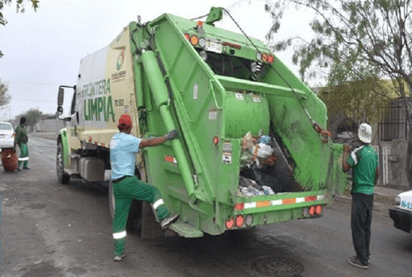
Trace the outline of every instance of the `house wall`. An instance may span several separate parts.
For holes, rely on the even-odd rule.
[[[43,132],[54,132],[56,133],[61,129],[66,127],[66,121],[63,121],[55,119],[40,119],[38,123],[34,126],[34,130],[32,131]]]
[[[396,188],[407,190],[409,189],[409,186],[405,170],[406,161],[407,145],[407,140],[393,140],[391,141],[380,141],[379,150],[380,174],[379,184],[382,186],[386,186]]]

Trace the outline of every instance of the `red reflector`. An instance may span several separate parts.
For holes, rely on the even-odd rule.
[[[234,209],[237,210],[243,210],[244,208],[244,203],[238,203],[236,204]]]
[[[174,163],[175,162],[175,158],[171,156],[164,156],[165,161],[167,162]]]
[[[219,137],[215,136],[213,139],[213,142],[216,146],[219,142]]]
[[[317,207],[316,205],[316,214],[320,215],[322,211],[322,206],[318,205]]]
[[[273,63],[274,61],[274,59],[273,55],[268,55],[267,59],[268,63]]]
[[[312,216],[314,216],[314,215],[316,211],[315,206],[311,206],[309,210],[309,214]]]
[[[187,33],[184,34],[184,35],[187,40],[190,41],[190,35]]]
[[[315,196],[309,196],[305,197],[305,202],[310,202],[318,200],[317,199],[317,197]]]
[[[232,229],[234,225],[234,219],[232,218],[233,219],[228,219],[225,223],[227,229]]]
[[[239,228],[243,226],[244,222],[244,217],[242,215],[238,215],[236,218],[236,226]]]

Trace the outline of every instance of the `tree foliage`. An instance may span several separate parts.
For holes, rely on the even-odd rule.
[[[8,93],[8,87],[6,83],[1,82],[1,78],[0,81],[0,109],[2,109],[2,107],[6,105],[10,102],[11,98],[11,97]]]
[[[21,117],[25,117],[26,119],[27,126],[29,126],[33,131],[34,126],[39,120],[39,118],[43,116],[43,112],[41,111],[37,108],[32,108],[16,116],[14,120],[15,124],[18,125]]]
[[[396,96],[397,89],[393,86],[390,80],[382,80],[377,73],[378,69],[373,65],[366,63],[356,70],[352,69],[353,63],[349,59],[341,63],[333,63],[328,78],[327,86],[321,90],[319,96],[324,101],[328,108],[329,117],[339,114],[352,119],[358,126],[362,122],[367,122],[374,124],[379,122],[385,114],[386,109],[391,99]]]
[[[19,13],[24,13],[25,11],[25,3],[31,3],[34,10],[37,11],[37,9],[39,6],[39,0],[17,0],[15,1],[16,7],[16,12]],[[5,5],[11,5],[13,1],[14,0],[0,0],[0,25],[4,25],[3,26],[7,24],[7,20],[5,19],[2,11]],[[3,55],[3,54],[0,50],[0,59]]]
[[[299,65],[302,79],[314,77],[310,73],[317,71],[309,71],[314,68],[332,70],[334,65],[343,63],[354,72],[355,79],[362,79],[365,66],[374,68],[376,76],[389,78],[395,80],[404,79],[408,86],[412,89],[412,81],[410,77],[412,66],[412,6],[409,0],[375,0],[371,1],[359,0],[269,0],[265,8],[271,15],[274,23],[267,37],[272,44],[273,49],[279,51],[294,45],[295,51],[292,62]],[[273,44],[273,35],[278,31],[285,8],[291,6],[297,8],[305,7],[315,12],[315,18],[309,23],[315,35],[311,41],[305,41],[299,38],[291,38]],[[405,97],[405,91],[399,91],[399,96]]]
[[[309,41],[293,38],[271,44],[274,50],[283,50],[293,45],[295,49],[292,62],[299,65],[302,79],[313,77],[311,69],[326,69],[330,72],[329,85],[339,85],[335,90],[344,89],[350,95],[355,92],[358,81],[364,81],[363,86],[377,79],[387,78],[392,81],[392,86],[396,94],[403,99],[407,123],[409,127],[407,159],[406,170],[410,186],[412,189],[412,132],[409,105],[407,99],[412,89],[412,8],[411,0],[268,0],[265,8],[273,18],[273,26],[267,37],[271,43],[275,34],[279,29],[285,8],[306,8],[313,11],[315,15],[310,25],[316,37]],[[372,96],[376,99],[380,92],[370,85]],[[338,75],[344,71],[348,71],[352,74]],[[357,104],[352,102],[349,106]]]

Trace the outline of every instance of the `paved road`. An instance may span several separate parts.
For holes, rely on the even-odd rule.
[[[298,276],[302,277],[343,276],[410,276],[412,260],[412,236],[394,228],[392,222],[384,208],[375,211],[372,228],[371,263],[369,270],[355,269],[346,260],[354,253],[351,240],[349,217],[350,208],[346,201],[338,202],[326,209],[324,217],[316,220],[304,220],[266,226],[247,231],[227,233],[218,237],[207,236],[197,239],[170,238],[154,241],[141,241],[137,234],[129,234],[127,244],[127,257],[120,263],[113,263],[112,255],[111,225],[107,202],[107,187],[84,184],[78,181],[65,185],[58,184],[55,175],[55,156],[56,150],[54,141],[31,135],[30,140],[30,171],[7,173],[0,169],[1,217],[1,257],[0,275],[6,277],[13,276],[35,277],[82,276],[168,276],[173,277],[190,276]]]

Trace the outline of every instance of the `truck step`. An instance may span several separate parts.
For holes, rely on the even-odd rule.
[[[195,228],[194,228],[187,224],[179,220],[180,221],[178,221],[170,226],[169,229],[173,230],[174,231],[181,236],[187,238],[194,238],[201,237],[203,236],[203,232]]]

